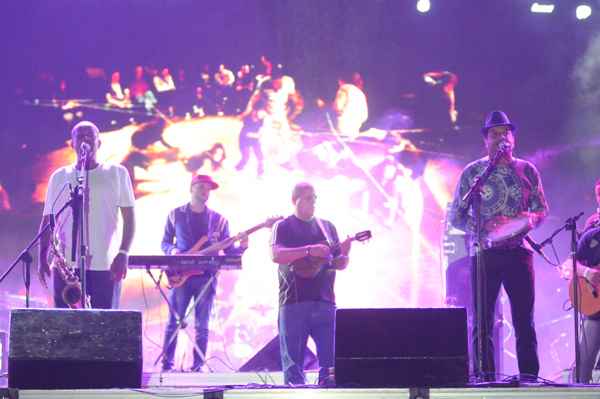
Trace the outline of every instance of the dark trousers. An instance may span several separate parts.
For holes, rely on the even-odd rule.
[[[204,295],[197,301],[194,309],[195,329],[195,343],[201,354],[194,350],[192,370],[199,372],[204,363],[204,358],[207,348],[209,332],[209,319],[216,292],[216,278],[210,282],[211,274],[205,274],[203,275],[190,277],[181,287],[173,288],[171,291],[169,300],[176,314],[171,311],[169,313],[169,320],[166,329],[163,346],[164,350],[163,365],[163,370],[168,370],[172,368],[177,342],[178,322],[184,321],[187,309],[192,299],[196,299],[200,294]]]
[[[475,297],[473,339],[475,358],[475,371],[481,371],[486,379],[493,380],[495,376],[493,339],[492,334],[495,307],[501,284],[503,285],[510,302],[513,326],[515,331],[516,347],[519,371],[523,377],[537,377],[539,370],[539,362],[537,354],[537,341],[533,318],[533,312],[535,295],[533,261],[531,252],[522,247],[507,249],[500,248],[483,250],[482,255],[484,264],[485,276],[483,283],[486,300],[483,341],[483,354],[479,353],[478,346],[477,310],[480,305],[477,300],[476,289],[477,274],[476,257],[472,257],[474,298]],[[480,367],[480,357],[482,362],[482,371]]]
[[[306,383],[303,369],[308,337],[311,336],[315,342],[319,364],[319,384],[325,384],[329,375],[329,369],[334,366],[335,315],[335,304],[327,302],[311,301],[291,304],[281,306],[279,310],[279,324],[280,348],[285,384],[301,385]]]
[[[241,158],[239,162],[236,166],[237,170],[242,170],[249,160],[251,149],[254,153],[257,161],[257,172],[260,176],[263,171],[263,155],[260,142],[256,137],[249,137],[249,134],[256,134],[260,128],[260,124],[254,123],[248,124],[246,121],[240,133],[239,140],[239,147],[241,154]]]
[[[116,282],[112,280],[112,276],[110,271],[101,271],[87,270],[86,275],[87,294],[90,296],[91,308],[104,309],[118,308],[121,288],[121,282]],[[56,308],[66,308],[70,307],[64,301],[62,295],[65,284],[56,271],[53,271],[54,303]],[[79,270],[75,270],[78,277],[79,275]]]

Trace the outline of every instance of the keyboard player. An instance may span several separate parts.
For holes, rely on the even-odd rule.
[[[207,203],[211,191],[216,189],[220,186],[208,175],[197,175],[192,178],[190,186],[190,201],[186,204],[174,209],[169,213],[166,224],[161,246],[165,255],[192,254],[229,237],[229,231],[228,222],[223,216],[207,207]],[[181,286],[172,288],[170,294],[170,314],[164,337],[162,365],[162,371],[169,371],[173,369],[173,363],[177,340],[177,334],[180,328],[181,321],[185,321],[186,311],[192,299],[195,318],[195,341],[193,358],[192,371],[201,371],[204,364],[208,341],[209,329],[209,318],[215,297],[217,280],[215,272],[209,271],[204,271],[187,279]],[[248,246],[247,237],[240,241],[238,247],[231,246],[223,250],[226,255],[241,255]]]

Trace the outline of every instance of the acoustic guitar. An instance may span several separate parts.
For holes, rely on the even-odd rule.
[[[582,276],[578,276],[577,278],[579,298],[579,311],[586,316],[591,316],[600,313],[600,286],[597,286]],[[560,266],[561,270],[561,274],[569,279],[569,298],[571,303],[574,304],[573,282],[571,277],[572,273],[572,259],[568,259]],[[583,266],[578,261],[578,267]]]
[[[577,259],[585,260],[587,264],[591,266],[595,269],[599,268],[598,260],[600,257],[600,227],[593,224],[582,235],[578,241]],[[582,276],[577,276],[579,299],[579,311],[586,316],[594,315],[600,312],[600,286],[595,286],[588,280]],[[563,274],[572,278],[572,259],[567,259],[560,267]],[[573,285],[571,280],[569,284],[569,296],[572,304],[574,302]]]
[[[600,312],[600,287],[594,286],[593,284],[583,277],[578,277],[579,309],[580,313],[586,316],[591,316]],[[574,297],[572,279],[569,283],[569,296],[571,303],[574,303]]]
[[[306,256],[291,263],[291,269],[298,277],[309,279],[316,277],[323,267],[330,262],[330,259],[320,258],[322,257]],[[356,234],[352,237],[349,237],[350,241],[364,241],[368,240],[373,236],[370,230],[365,231],[362,231]],[[338,251],[342,243],[338,243],[330,247],[332,253]],[[323,244],[328,245],[325,241]]]
[[[577,279],[579,298],[578,309],[583,315],[588,316],[594,315],[600,312],[600,287],[595,286],[583,276],[578,276]],[[569,280],[568,286],[569,290],[569,299],[572,304],[574,304],[574,298],[572,274],[572,258],[567,258],[559,267],[560,275],[565,279]],[[584,266],[581,263],[577,262],[577,268]]]
[[[197,241],[184,255],[213,255],[237,242],[247,237],[253,233],[263,228],[271,228],[275,222],[282,219],[284,217],[279,216],[266,219],[265,221],[254,226],[242,232],[202,249],[200,249],[208,240],[208,236],[204,236]],[[194,275],[200,275],[204,273],[204,270],[187,270],[183,271],[167,270],[166,274],[168,280],[169,288],[174,288],[182,286],[186,282],[188,278]]]

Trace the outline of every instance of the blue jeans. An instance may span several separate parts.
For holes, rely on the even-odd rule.
[[[600,319],[595,318],[585,318],[583,324],[583,330],[580,339],[581,351],[580,372],[581,382],[586,384],[593,383],[592,375],[596,364],[597,356],[600,350]]]
[[[204,363],[204,357],[206,353],[208,340],[209,331],[208,327],[210,315],[216,292],[216,278],[210,283],[210,275],[191,276],[181,287],[173,288],[171,291],[169,300],[176,314],[171,311],[169,313],[169,320],[166,328],[163,349],[164,347],[163,369],[168,370],[172,368],[177,342],[177,331],[178,320],[185,323],[184,316],[192,298],[196,299],[202,293],[202,298],[197,301],[194,309],[195,327],[195,344],[201,352],[201,356],[195,348],[193,355],[193,363],[192,370],[199,370]]]
[[[284,378],[284,383],[298,385],[305,384],[305,376],[303,371],[304,359],[309,334],[315,342],[319,364],[319,383],[324,383],[329,374],[329,368],[334,367],[335,313],[335,304],[327,302],[311,301],[284,305],[279,308],[279,326],[280,348]]]

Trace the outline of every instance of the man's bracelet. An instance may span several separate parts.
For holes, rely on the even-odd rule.
[[[124,249],[120,249],[118,252],[118,254],[122,254],[126,256],[128,256],[128,251]]]

